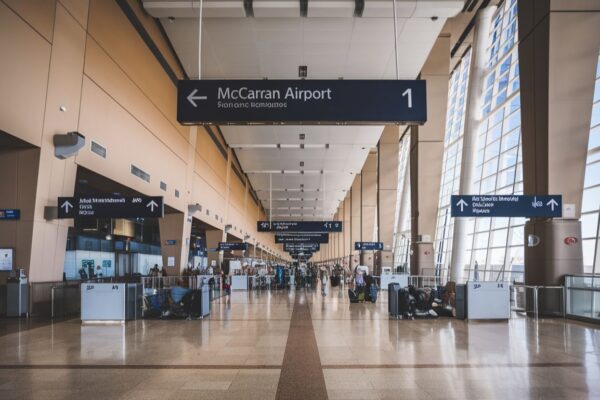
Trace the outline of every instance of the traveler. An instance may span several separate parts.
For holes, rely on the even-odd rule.
[[[327,270],[323,270],[321,276],[321,282],[322,296],[326,296],[328,293],[328,288],[329,278]]]

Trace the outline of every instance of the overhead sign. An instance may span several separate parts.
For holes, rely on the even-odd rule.
[[[355,242],[355,250],[383,250],[383,243],[381,242]]]
[[[473,196],[453,195],[451,198],[451,217],[541,217],[543,218],[562,217],[562,195],[556,195],[528,196],[516,195],[477,195]]]
[[[342,232],[342,227],[343,225],[341,221],[271,221],[273,222],[265,221],[257,221],[257,228],[258,232],[269,232],[273,231],[278,232]]]
[[[318,243],[284,243],[284,251],[308,251],[315,252],[320,250],[320,244]]]
[[[246,243],[234,242],[219,242],[219,243],[218,247],[219,251],[227,250],[228,251],[232,250],[233,251],[240,250],[244,251],[248,249],[248,244]]]
[[[19,220],[20,218],[20,210],[18,209],[0,209],[0,220]]]
[[[303,233],[299,234],[285,233],[277,233],[275,236],[275,243],[279,244],[282,243],[329,243],[329,237],[328,233]]]
[[[394,123],[409,123],[422,124],[426,122],[426,84],[424,80],[180,80],[178,84],[177,120],[183,124],[209,124],[288,123],[292,124],[311,123],[375,123],[379,124]]]
[[[148,197],[144,196],[132,197],[95,197],[92,196],[88,197],[58,197],[58,219],[82,217],[109,218],[149,218],[153,217],[162,218],[164,215],[164,208],[163,197]]]

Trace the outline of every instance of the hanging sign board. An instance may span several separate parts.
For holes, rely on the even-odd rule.
[[[478,195],[474,196],[454,195],[451,198],[451,217],[525,217],[558,218],[562,217],[562,195],[556,195],[528,196],[516,195]]]
[[[219,251],[235,251],[240,250],[244,251],[248,249],[248,244],[246,243],[234,242],[219,242],[219,243],[218,247]]]
[[[286,233],[277,233],[275,236],[275,243],[279,244],[284,243],[329,243],[329,237],[328,233],[302,233],[298,234]]]
[[[107,218],[148,218],[153,217],[162,218],[164,215],[164,210],[163,197],[148,197],[144,196],[132,197],[118,197],[91,196],[87,197],[58,197],[58,219],[82,217]]]
[[[258,232],[273,232],[271,231],[280,232],[342,232],[342,221],[271,221],[273,222],[265,221],[257,221],[257,228]]]
[[[383,250],[383,243],[381,242],[355,242],[355,250]]]
[[[426,85],[424,80],[181,80],[178,82],[177,119],[182,124],[302,124],[328,123],[369,124],[422,124],[426,122]]]
[[[18,209],[0,209],[0,220],[19,220],[20,218],[20,210]]]
[[[284,243],[284,251],[304,251],[315,252],[320,250],[320,244],[318,243]]]

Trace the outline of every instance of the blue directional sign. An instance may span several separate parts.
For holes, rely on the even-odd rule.
[[[381,242],[355,242],[355,250],[383,250],[383,243]]]
[[[283,232],[275,234],[275,243],[279,244],[284,243],[329,243],[329,233],[295,233]]]
[[[298,124],[307,123],[334,124],[338,122],[361,124],[408,123],[421,124],[427,121],[426,86],[425,80],[339,80],[182,80],[178,82],[177,105],[177,120],[183,124],[247,124],[251,123],[266,124],[281,123]]]
[[[562,217],[562,195],[521,196],[523,195],[453,195],[451,198],[451,217],[524,217],[557,218]]]
[[[248,244],[246,243],[234,242],[219,242],[218,246],[218,250],[221,251],[231,251],[242,250],[244,251],[248,249]]]
[[[342,227],[343,225],[341,221],[271,221],[273,222],[265,221],[257,221],[257,228],[258,232],[273,232],[271,231],[280,232],[342,232]]]
[[[19,220],[20,218],[20,210],[18,209],[0,209],[0,220]]]

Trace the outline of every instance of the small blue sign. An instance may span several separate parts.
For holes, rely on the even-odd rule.
[[[383,243],[381,242],[355,242],[355,250],[374,250],[372,251],[379,250],[383,250]]]
[[[18,209],[0,209],[0,220],[19,220],[20,218],[20,210]]]
[[[176,244],[176,240],[165,240],[165,245],[170,246],[172,246]]]
[[[461,196],[453,195],[451,198],[451,217],[519,217],[558,218],[562,217],[562,195],[556,195],[524,196],[522,195],[469,195]]]
[[[219,251],[223,251],[228,250],[226,251],[244,250],[244,251],[248,249],[248,244],[246,243],[230,242],[219,242],[219,248],[218,246]]]

